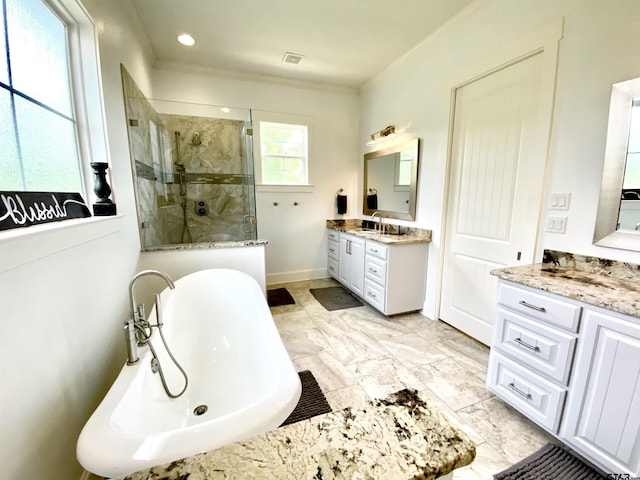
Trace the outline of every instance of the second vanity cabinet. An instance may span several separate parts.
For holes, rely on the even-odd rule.
[[[346,233],[328,229],[328,248],[327,267],[328,273],[375,308],[387,315],[423,309],[426,281],[427,243],[408,243],[388,244]]]
[[[365,240],[356,236],[340,233],[339,240],[339,250],[338,261],[339,265],[338,280],[359,296],[363,296],[364,280],[364,270]]]
[[[487,379],[487,387],[506,402],[571,446],[577,452],[607,473],[626,473],[633,476],[640,476],[640,320],[519,284],[500,280],[497,313]]]

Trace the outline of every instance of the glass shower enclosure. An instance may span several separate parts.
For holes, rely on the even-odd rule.
[[[123,66],[122,74],[130,149],[142,250],[185,244],[206,244],[220,242],[240,242],[257,239],[254,169],[250,110],[217,106],[150,99],[146,99]]]

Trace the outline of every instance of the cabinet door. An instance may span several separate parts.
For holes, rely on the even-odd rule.
[[[608,473],[627,473],[633,476],[640,476],[640,326],[637,319],[611,315],[585,309],[581,336],[578,347],[569,396],[562,427],[562,437],[580,452],[597,462]]]
[[[350,245],[350,241],[351,237],[341,233],[339,241],[339,281],[349,288],[351,279],[351,264]]]
[[[354,238],[351,241],[350,249],[351,255],[351,270],[350,287],[352,291],[361,296],[363,295],[364,289],[365,254],[365,243],[364,239]]]

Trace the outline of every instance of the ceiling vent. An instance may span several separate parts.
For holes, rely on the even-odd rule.
[[[288,52],[286,52],[282,60],[283,63],[293,64],[296,65],[300,63],[304,56],[304,55]]]

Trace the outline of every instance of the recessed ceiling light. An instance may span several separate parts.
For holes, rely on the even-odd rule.
[[[178,35],[177,39],[180,44],[187,46],[193,46],[195,43],[195,39],[190,35],[185,33],[183,34]]]
[[[286,52],[282,60],[283,63],[295,64],[296,65],[300,63],[304,56],[304,55],[294,53],[290,52]]]

